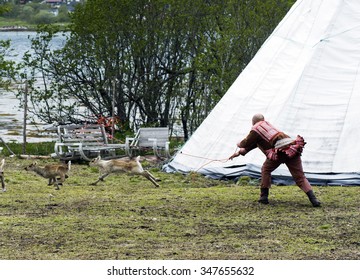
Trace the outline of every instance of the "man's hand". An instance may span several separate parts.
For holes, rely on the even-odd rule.
[[[246,153],[246,149],[244,148],[240,148],[239,151],[235,152],[234,154],[229,157],[229,160],[231,160],[236,157],[238,157],[240,155],[245,155]]]
[[[228,158],[230,159],[228,160],[231,160],[236,157],[240,155],[238,154],[240,153],[236,152]]]

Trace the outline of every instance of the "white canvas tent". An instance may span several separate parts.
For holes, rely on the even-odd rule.
[[[299,134],[304,137],[307,143],[302,156],[304,170],[311,184],[342,185],[360,185],[360,0],[298,0],[283,19],[252,60],[212,111],[182,148],[163,169],[168,172],[198,172],[214,178],[234,178],[245,175],[260,177],[260,169],[265,157],[258,149],[251,151],[244,157],[240,156],[231,161],[225,161],[236,150],[236,143],[249,133],[251,126],[251,118],[256,113],[261,113],[278,128],[293,137]],[[273,174],[274,183],[291,183],[292,179],[285,165],[281,165]]]

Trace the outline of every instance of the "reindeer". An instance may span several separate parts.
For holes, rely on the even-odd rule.
[[[157,187],[160,185],[155,181],[161,181],[156,178],[148,171],[144,170],[140,162],[140,156],[134,159],[126,160],[116,159],[106,160],[102,160],[100,156],[92,160],[89,164],[91,166],[97,166],[100,171],[100,176],[97,181],[90,185],[96,185],[100,181],[104,181],[104,178],[113,173],[128,173],[143,176],[149,180]]]
[[[45,178],[49,179],[49,181],[48,185],[54,185],[56,186],[56,190],[60,190],[59,185],[63,185],[62,184],[68,176],[67,174],[70,170],[71,162],[70,160],[67,165],[61,164],[52,164],[46,165],[43,167],[38,166],[36,161],[34,162],[24,169],[27,171],[33,171],[37,174]],[[60,177],[59,179],[56,177]]]
[[[6,188],[4,178],[4,171],[5,159],[2,159],[0,166],[0,178],[2,186],[2,191],[5,192],[6,190]]]

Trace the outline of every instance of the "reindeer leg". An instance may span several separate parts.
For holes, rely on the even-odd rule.
[[[61,190],[60,189],[59,185],[64,185],[61,183],[63,183],[65,179],[65,175],[60,175],[60,177],[58,180],[56,177],[52,178],[54,182],[52,183],[55,185],[55,189],[57,190]]]
[[[148,171],[144,170],[144,172],[147,172],[152,179],[156,181],[161,181],[161,179],[155,177]]]
[[[49,186],[53,185],[55,181],[55,180],[52,179],[54,178],[49,178],[48,185]]]
[[[65,174],[64,174],[60,176],[60,185],[63,185],[63,183],[65,180]]]
[[[0,179],[1,177],[2,191],[5,192],[6,192],[6,188],[4,180],[4,178],[1,174]]]
[[[157,184],[154,178],[148,171],[144,170],[144,171],[140,173],[140,174],[152,182],[156,187],[160,187],[159,184]]]
[[[54,183],[55,189],[56,190],[60,190],[59,184],[57,180],[56,179]]]
[[[95,185],[93,186],[98,185],[96,184],[100,181],[104,181],[104,178],[110,175],[110,173],[104,173],[104,174],[100,176],[96,182],[90,184],[93,185]]]

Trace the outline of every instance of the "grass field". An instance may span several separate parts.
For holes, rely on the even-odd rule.
[[[29,173],[23,169],[32,161],[6,157],[5,177],[8,191],[0,193],[0,259],[53,260],[107,260],[122,259],[133,260],[144,259],[187,260],[214,259],[237,260],[246,259],[250,260],[353,259],[360,260],[360,237],[359,232],[360,216],[359,201],[360,187],[314,187],[314,191],[323,204],[321,208],[313,208],[305,195],[297,186],[273,186],[270,192],[270,205],[259,205],[257,201],[259,193],[258,186],[235,184],[231,182],[210,180],[196,174],[185,175],[164,173],[154,167],[149,170],[161,179],[160,188],[156,188],[143,177],[122,175],[111,175],[97,186],[89,185],[97,179],[98,170],[83,164],[73,164],[70,176],[58,191],[47,185],[47,181],[33,173]],[[39,160],[40,165],[45,163]]]

